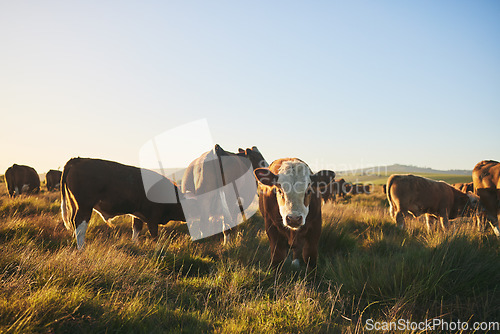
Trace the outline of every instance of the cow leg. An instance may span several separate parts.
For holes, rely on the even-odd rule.
[[[273,268],[277,268],[285,259],[287,254],[288,246],[286,240],[282,237],[274,226],[270,223],[271,227],[265,229],[268,236],[270,245],[271,257],[271,264]]]
[[[75,225],[75,236],[77,244],[77,249],[82,250],[85,244],[85,236],[86,232],[92,213],[92,208],[78,208],[74,216],[74,220],[73,221]]]
[[[490,220],[490,224],[492,227],[495,234],[500,237],[500,232],[498,224],[498,201],[500,194],[498,194],[498,190],[481,188],[482,189],[477,189],[477,194],[480,198],[481,205],[483,206],[487,219]]]
[[[21,193],[28,193],[30,189],[30,185],[28,184],[24,184],[21,189]]]
[[[158,236],[158,223],[156,222],[146,222],[147,225],[150,233],[154,240],[156,240]]]
[[[273,243],[270,242],[271,253],[271,263],[274,268],[278,267],[279,265],[283,263],[286,258],[288,249],[288,246],[285,240],[280,239]]]
[[[304,244],[303,253],[303,259],[305,263],[307,268],[307,272],[309,272],[316,268],[317,263],[318,251],[318,241],[320,240],[309,240]]]
[[[432,221],[433,225],[435,221],[435,220],[433,216],[432,218],[430,214],[426,214],[425,216],[427,231],[429,234],[431,231],[430,222]]]
[[[478,231],[482,233],[483,231],[484,233],[485,229],[486,217],[484,212],[478,212],[474,217],[474,218],[476,225]]]
[[[297,269],[296,270],[300,268],[300,258],[302,257],[303,253],[301,248],[300,247],[296,247],[294,248],[293,249],[293,260],[291,264],[293,269]]]
[[[447,214],[444,214],[444,216],[440,216],[439,219],[441,227],[441,228],[443,232],[447,230],[449,224],[449,220],[448,219]]]
[[[132,224],[132,241],[136,242],[138,239],[139,235],[142,230],[143,226],[143,221],[136,217],[133,217]]]
[[[229,237],[232,219],[231,213],[227,202],[225,194],[223,190],[221,190],[220,193],[220,198],[223,215],[223,221],[222,226],[223,238],[224,236],[223,245],[227,245],[229,241]]]
[[[405,219],[403,213],[400,211],[398,211],[395,216],[396,224],[402,229],[404,229],[405,225]]]
[[[492,202],[493,202],[490,208],[491,209],[487,211],[487,218],[490,220],[490,224],[494,232],[497,237],[500,237],[500,231],[499,227],[500,227],[498,219],[498,208],[499,204],[498,201],[500,197],[500,192],[498,192],[498,198],[496,192],[494,197]]]
[[[500,225],[498,219],[498,212],[500,204],[500,190],[498,189],[497,189],[493,197],[493,202],[494,202],[492,207],[490,220],[491,220],[490,226],[491,225],[492,227],[494,232],[497,237],[500,237]]]
[[[500,232],[498,218],[496,220],[492,220],[490,223],[491,226],[494,232],[497,237],[500,237]]]

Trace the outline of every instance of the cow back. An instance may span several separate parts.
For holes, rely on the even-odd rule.
[[[484,188],[489,189],[500,189],[500,163],[496,161],[489,160],[487,161],[482,161],[475,166],[472,173],[474,189],[480,189]]]

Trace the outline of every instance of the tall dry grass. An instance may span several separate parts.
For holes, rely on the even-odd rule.
[[[162,228],[158,241],[151,240],[148,232],[143,231],[138,243],[131,242],[131,219],[126,217],[115,219],[115,228],[110,228],[95,214],[88,229],[85,251],[77,252],[73,236],[64,229],[58,210],[59,201],[56,193],[48,193],[11,200],[0,192],[0,331],[10,333],[100,333],[211,333],[270,332],[275,333],[364,333],[367,319],[390,321],[401,319],[416,321],[435,318],[466,321],[498,321],[500,317],[499,293],[500,271],[499,255],[500,243],[490,231],[478,232],[467,219],[458,222],[447,232],[436,229],[429,234],[420,220],[411,221],[407,230],[399,230],[390,219],[385,198],[381,193],[356,196],[325,206],[318,269],[310,275],[303,271],[293,271],[287,263],[281,271],[273,272],[269,267],[269,251],[262,218],[256,215],[233,231],[230,244],[222,247],[220,235],[192,243],[183,224],[174,221]]]

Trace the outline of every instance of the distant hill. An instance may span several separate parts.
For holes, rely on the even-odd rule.
[[[382,166],[378,166],[365,168],[356,170],[340,171],[336,174],[341,175],[390,175],[396,173],[403,173],[426,174],[443,174],[462,175],[466,175],[468,176],[472,174],[472,170],[438,170],[426,167],[421,167],[409,165],[393,164],[394,165]]]
[[[437,180],[442,180],[449,183],[466,182],[472,182],[472,170],[438,170],[430,168],[396,164],[386,166],[378,166],[354,170],[342,171],[336,172],[338,178],[345,178],[347,182],[361,183],[384,184],[389,176],[393,174],[413,174]]]

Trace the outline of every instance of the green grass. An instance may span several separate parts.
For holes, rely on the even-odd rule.
[[[115,228],[108,227],[96,214],[90,222],[84,251],[77,251],[74,239],[64,228],[58,211],[59,201],[57,193],[47,193],[13,200],[0,193],[0,332],[13,333],[332,333],[361,333],[368,318],[377,321],[394,321],[401,319],[413,321],[438,318],[452,321],[500,321],[500,242],[489,230],[479,233],[468,219],[457,220],[446,233],[436,229],[428,234],[420,219],[409,221],[407,230],[401,230],[390,220],[385,195],[377,193],[350,197],[323,207],[324,218],[318,270],[309,276],[303,271],[293,271],[287,262],[282,271],[274,272],[269,268],[269,251],[262,218],[257,214],[233,231],[229,245],[222,246],[220,235],[192,243],[183,224],[173,222],[162,228],[157,242],[151,240],[148,232],[143,231],[138,243],[131,242],[131,219],[126,217],[115,219]]]

